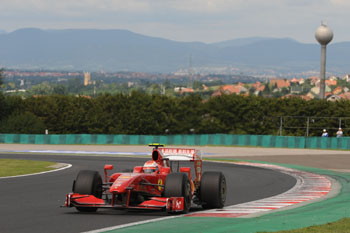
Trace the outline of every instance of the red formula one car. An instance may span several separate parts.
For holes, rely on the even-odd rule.
[[[202,161],[200,151],[195,149],[165,148],[161,145],[157,144],[150,144],[154,147],[152,153],[152,160],[148,161],[142,166],[135,166],[132,173],[114,173],[108,177],[107,171],[113,169],[113,165],[105,165],[104,170],[104,174],[105,178],[103,183],[100,175],[97,171],[83,170],[79,172],[76,179],[73,184],[73,193],[66,195],[65,207],[75,207],[78,211],[85,212],[93,212],[100,208],[129,209],[141,209],[164,210],[168,212],[174,212],[187,213],[190,209],[192,202],[205,208],[223,208],[226,198],[226,181],[224,175],[220,172],[204,172],[202,175]],[[189,167],[180,167],[180,161],[189,161],[194,163],[194,170]]]

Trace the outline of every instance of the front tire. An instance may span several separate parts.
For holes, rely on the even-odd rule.
[[[102,179],[100,175],[97,171],[85,170],[81,170],[78,174],[76,179],[73,185],[73,191],[74,193],[83,194],[93,195],[97,198],[101,198],[102,196]],[[96,212],[97,208],[95,207],[76,207],[77,210],[81,212]]]
[[[185,213],[189,212],[191,205],[192,198],[191,189],[191,185],[190,181],[188,177],[185,173],[170,173],[166,178],[164,186],[165,186],[164,191],[164,196],[167,197],[184,197],[184,208],[183,213]]]
[[[204,172],[201,180],[200,191],[200,199],[202,203],[202,207],[206,209],[211,208],[221,208],[224,206],[226,199],[226,180],[224,175],[220,172]]]

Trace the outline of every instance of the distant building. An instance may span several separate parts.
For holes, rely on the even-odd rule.
[[[215,91],[212,95],[213,97],[222,95],[223,94],[245,94],[249,95],[248,91],[249,90],[242,85],[245,85],[240,83],[236,85],[224,85],[219,88],[219,90]]]
[[[340,95],[338,94],[342,93],[343,90],[342,87],[339,86],[337,87],[333,90],[333,94],[336,95]]]
[[[304,96],[305,98],[314,99],[315,97],[315,93],[314,95],[311,91],[309,92]]]
[[[337,85],[337,80],[329,79],[330,80],[325,80],[325,84],[329,86],[333,86]]]
[[[281,79],[271,79],[270,82],[270,84],[272,87],[277,86],[278,89],[281,89],[285,87],[286,88],[290,87],[290,83],[289,80]]]
[[[302,95],[299,97],[307,101],[308,101],[312,99],[314,99],[307,95]]]
[[[257,90],[255,91],[263,91],[265,89],[265,85],[259,82],[257,82],[251,85],[251,86]]]
[[[307,95],[300,95],[286,94],[286,95],[281,97],[281,99],[296,98],[298,98],[308,101],[314,98],[315,97],[311,94],[312,96],[311,97]]]
[[[307,80],[310,80],[310,84],[312,85],[316,85],[317,82],[318,84],[320,80],[318,76],[312,76],[307,78],[309,79]]]
[[[328,80],[337,81],[338,79],[336,76],[332,75],[328,78]]]
[[[279,98],[284,99],[295,98],[300,97],[292,94],[287,94]]]
[[[298,94],[302,92],[303,90],[303,86],[291,86],[291,88],[290,93],[293,94]]]
[[[332,102],[336,101],[341,100],[341,97],[337,95],[329,95],[331,96],[327,97],[327,101],[331,101]]]
[[[91,84],[91,74],[88,72],[84,72],[84,86],[86,86],[90,84]]]
[[[319,95],[320,91],[320,87],[318,86],[316,86],[312,88],[311,91],[313,94]],[[326,93],[332,94],[331,93],[331,89],[327,84],[325,87],[325,95],[326,97]]]
[[[255,90],[253,94],[257,96],[263,91],[264,91],[265,87],[265,85],[259,82],[259,81],[255,82],[257,83],[251,84],[251,88],[255,88],[253,89]]]
[[[91,99],[91,96],[85,95],[76,95],[76,97],[81,98]]]
[[[227,85],[221,86],[220,91],[221,91],[226,94],[237,94],[244,93],[248,91],[243,85],[244,84],[238,84],[236,85]]]
[[[180,93],[181,94],[188,93],[192,93],[195,91],[191,88],[181,87],[175,87],[174,90],[174,92]]]
[[[343,93],[339,95],[342,99],[349,100],[350,100],[350,92],[346,92],[344,93]]]
[[[345,80],[346,82],[350,82],[350,75],[348,74],[344,75],[342,78],[342,80]]]
[[[290,83],[294,83],[299,84],[299,85],[304,84],[305,80],[303,78],[297,79],[298,78],[294,78],[290,80]]]
[[[5,93],[11,93],[22,92],[26,92],[26,90],[24,89],[20,89],[16,90],[6,90]]]

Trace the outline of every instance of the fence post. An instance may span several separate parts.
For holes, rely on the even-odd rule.
[[[280,136],[282,136],[282,130],[283,126],[282,115],[280,118]]]
[[[309,117],[307,117],[307,123],[306,136],[307,138],[309,135]]]

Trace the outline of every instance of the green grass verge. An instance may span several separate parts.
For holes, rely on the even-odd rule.
[[[46,171],[53,170],[54,168],[49,166],[56,164],[52,162],[40,161],[25,160],[5,159],[0,159],[0,177],[14,176],[21,175],[36,173]]]
[[[350,218],[344,218],[340,220],[335,222],[325,224],[316,226],[312,226],[300,229],[295,230],[283,231],[273,232],[276,233],[331,233],[329,232],[336,233],[350,233]]]

